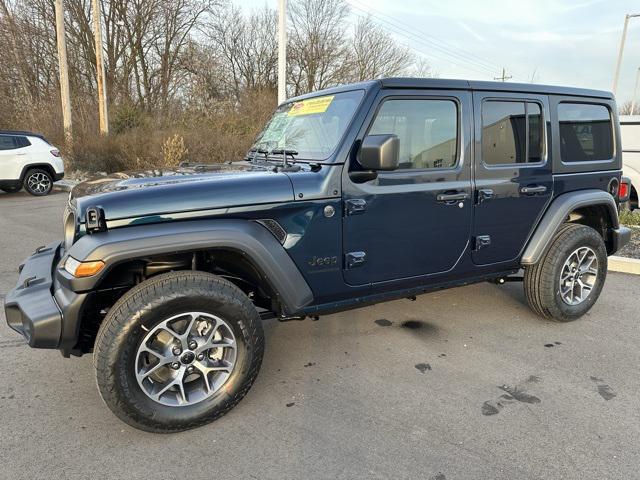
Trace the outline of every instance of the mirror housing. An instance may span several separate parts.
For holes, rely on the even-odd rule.
[[[358,163],[366,170],[377,171],[389,171],[396,170],[399,165],[399,160],[400,142],[398,136],[394,134],[383,134],[381,135],[369,135],[364,138],[360,147],[357,158]]]

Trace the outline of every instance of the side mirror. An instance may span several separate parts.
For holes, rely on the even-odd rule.
[[[377,171],[389,171],[396,170],[399,165],[399,158],[400,142],[398,136],[393,134],[384,134],[382,135],[370,135],[364,138],[360,147],[357,158],[358,163],[366,170]]]

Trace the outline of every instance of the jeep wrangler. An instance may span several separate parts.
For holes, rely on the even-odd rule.
[[[93,352],[98,388],[106,404],[122,421],[153,433],[181,431],[213,421],[234,407],[247,393],[259,371],[264,351],[263,318],[286,320],[317,316],[480,281],[523,280],[526,300],[538,316],[564,322],[579,318],[593,306],[602,290],[607,272],[607,258],[629,241],[630,231],[618,223],[621,153],[618,115],[614,97],[608,92],[534,85],[453,80],[390,78],[334,88],[288,100],[279,106],[245,159],[218,165],[182,165],[175,169],[115,174],[81,183],[72,190],[63,218],[64,240],[40,248],[20,265],[17,286],[5,297],[6,322],[36,348],[59,349],[65,357]]]

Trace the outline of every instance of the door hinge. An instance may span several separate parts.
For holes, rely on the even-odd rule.
[[[103,209],[98,207],[90,207],[86,209],[85,216],[85,227],[88,233],[92,233],[101,232],[106,230],[106,223]]]
[[[366,201],[363,199],[349,199],[345,201],[345,212],[347,216],[359,214],[365,213],[366,209]]]
[[[491,243],[491,239],[490,235],[480,235],[475,238],[475,249],[476,251],[480,250],[485,247],[489,246]]]
[[[350,252],[345,255],[345,261],[346,269],[352,269],[358,267],[362,265],[366,262],[366,253],[361,251],[356,252]]]

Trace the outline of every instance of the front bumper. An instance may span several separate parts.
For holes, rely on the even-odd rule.
[[[631,238],[631,234],[632,232],[630,228],[621,226],[616,229],[612,229],[611,242],[611,246],[612,248],[610,254],[614,254],[628,244]]]
[[[15,288],[8,293],[4,302],[5,313],[8,326],[22,335],[32,348],[60,348],[67,355],[75,343],[77,332],[75,328],[80,310],[87,294],[78,294],[61,286],[55,278],[56,267],[59,261],[62,247],[58,241],[40,248],[20,265],[18,281]],[[68,327],[73,324],[73,332],[65,331],[65,319]]]

